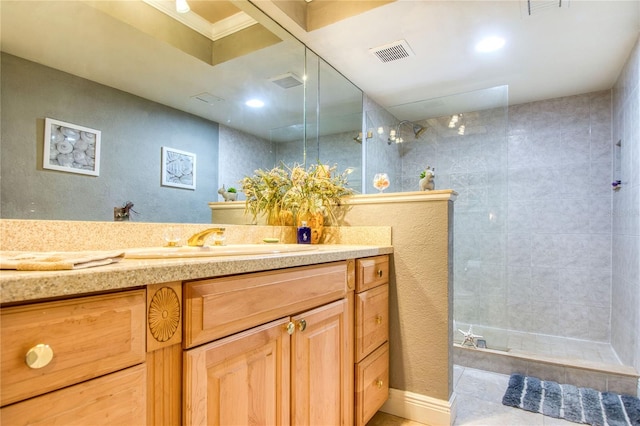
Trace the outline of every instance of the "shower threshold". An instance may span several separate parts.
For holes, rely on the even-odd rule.
[[[543,380],[551,380],[561,383],[567,383],[583,387],[589,387],[603,391],[610,391],[634,395],[638,395],[639,373],[632,367],[623,365],[619,362],[615,353],[608,344],[548,336],[553,342],[553,346],[546,346],[547,351],[542,351],[518,348],[492,347],[491,340],[487,339],[487,348],[476,348],[458,343],[454,343],[453,353],[454,364],[489,371],[505,374],[521,373],[537,377]],[[531,337],[539,341],[547,336],[536,335]],[[555,350],[556,354],[551,353]]]

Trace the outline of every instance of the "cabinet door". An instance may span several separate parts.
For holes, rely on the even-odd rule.
[[[290,319],[284,318],[184,352],[184,425],[289,425],[290,338],[285,329]]]
[[[349,324],[347,299],[343,299],[296,316],[292,320],[297,327],[292,336],[292,375],[291,379],[292,411],[292,425],[343,425],[352,423],[353,407],[353,395],[352,391],[353,375],[352,362],[349,350],[352,335]]]

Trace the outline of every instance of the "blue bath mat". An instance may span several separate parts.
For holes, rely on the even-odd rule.
[[[532,377],[514,373],[510,378],[508,386],[502,401],[504,405],[518,408],[578,423],[588,424],[596,426],[640,426],[640,399],[627,395],[621,395],[609,392],[601,392],[588,388],[579,388],[573,385],[561,384],[551,381],[545,381]]]

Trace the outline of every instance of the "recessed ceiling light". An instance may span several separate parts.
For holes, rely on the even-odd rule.
[[[190,8],[186,0],[176,0],[176,11],[179,13],[188,13],[190,10]]]
[[[258,99],[251,99],[245,102],[247,106],[255,108],[259,108],[264,106],[264,102]]]
[[[477,43],[475,47],[476,51],[481,52],[491,52],[497,50],[501,48],[505,45],[505,40],[502,38],[493,36],[489,37],[483,39]]]

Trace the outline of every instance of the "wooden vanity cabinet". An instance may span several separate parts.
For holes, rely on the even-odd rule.
[[[353,417],[352,328],[352,295],[347,286],[347,261],[327,264],[187,283],[184,288],[186,350],[184,356],[184,425],[220,425],[224,424],[253,425],[271,424],[276,425],[351,425]],[[205,334],[215,340],[198,346]]]
[[[363,425],[387,398],[388,385],[388,256],[375,257],[193,281],[160,283],[121,292],[1,308],[0,423],[9,425],[32,424],[98,425],[132,424],[183,425],[353,425]],[[54,353],[48,360],[48,350],[32,349],[39,344],[46,344]]]
[[[145,328],[145,291],[141,289],[119,293],[1,308],[1,397],[0,422],[9,425],[32,424],[98,425],[103,424],[136,424],[146,416]]]
[[[384,403],[388,399],[389,387],[389,257],[385,255],[356,260],[355,328],[355,426],[364,426]]]

